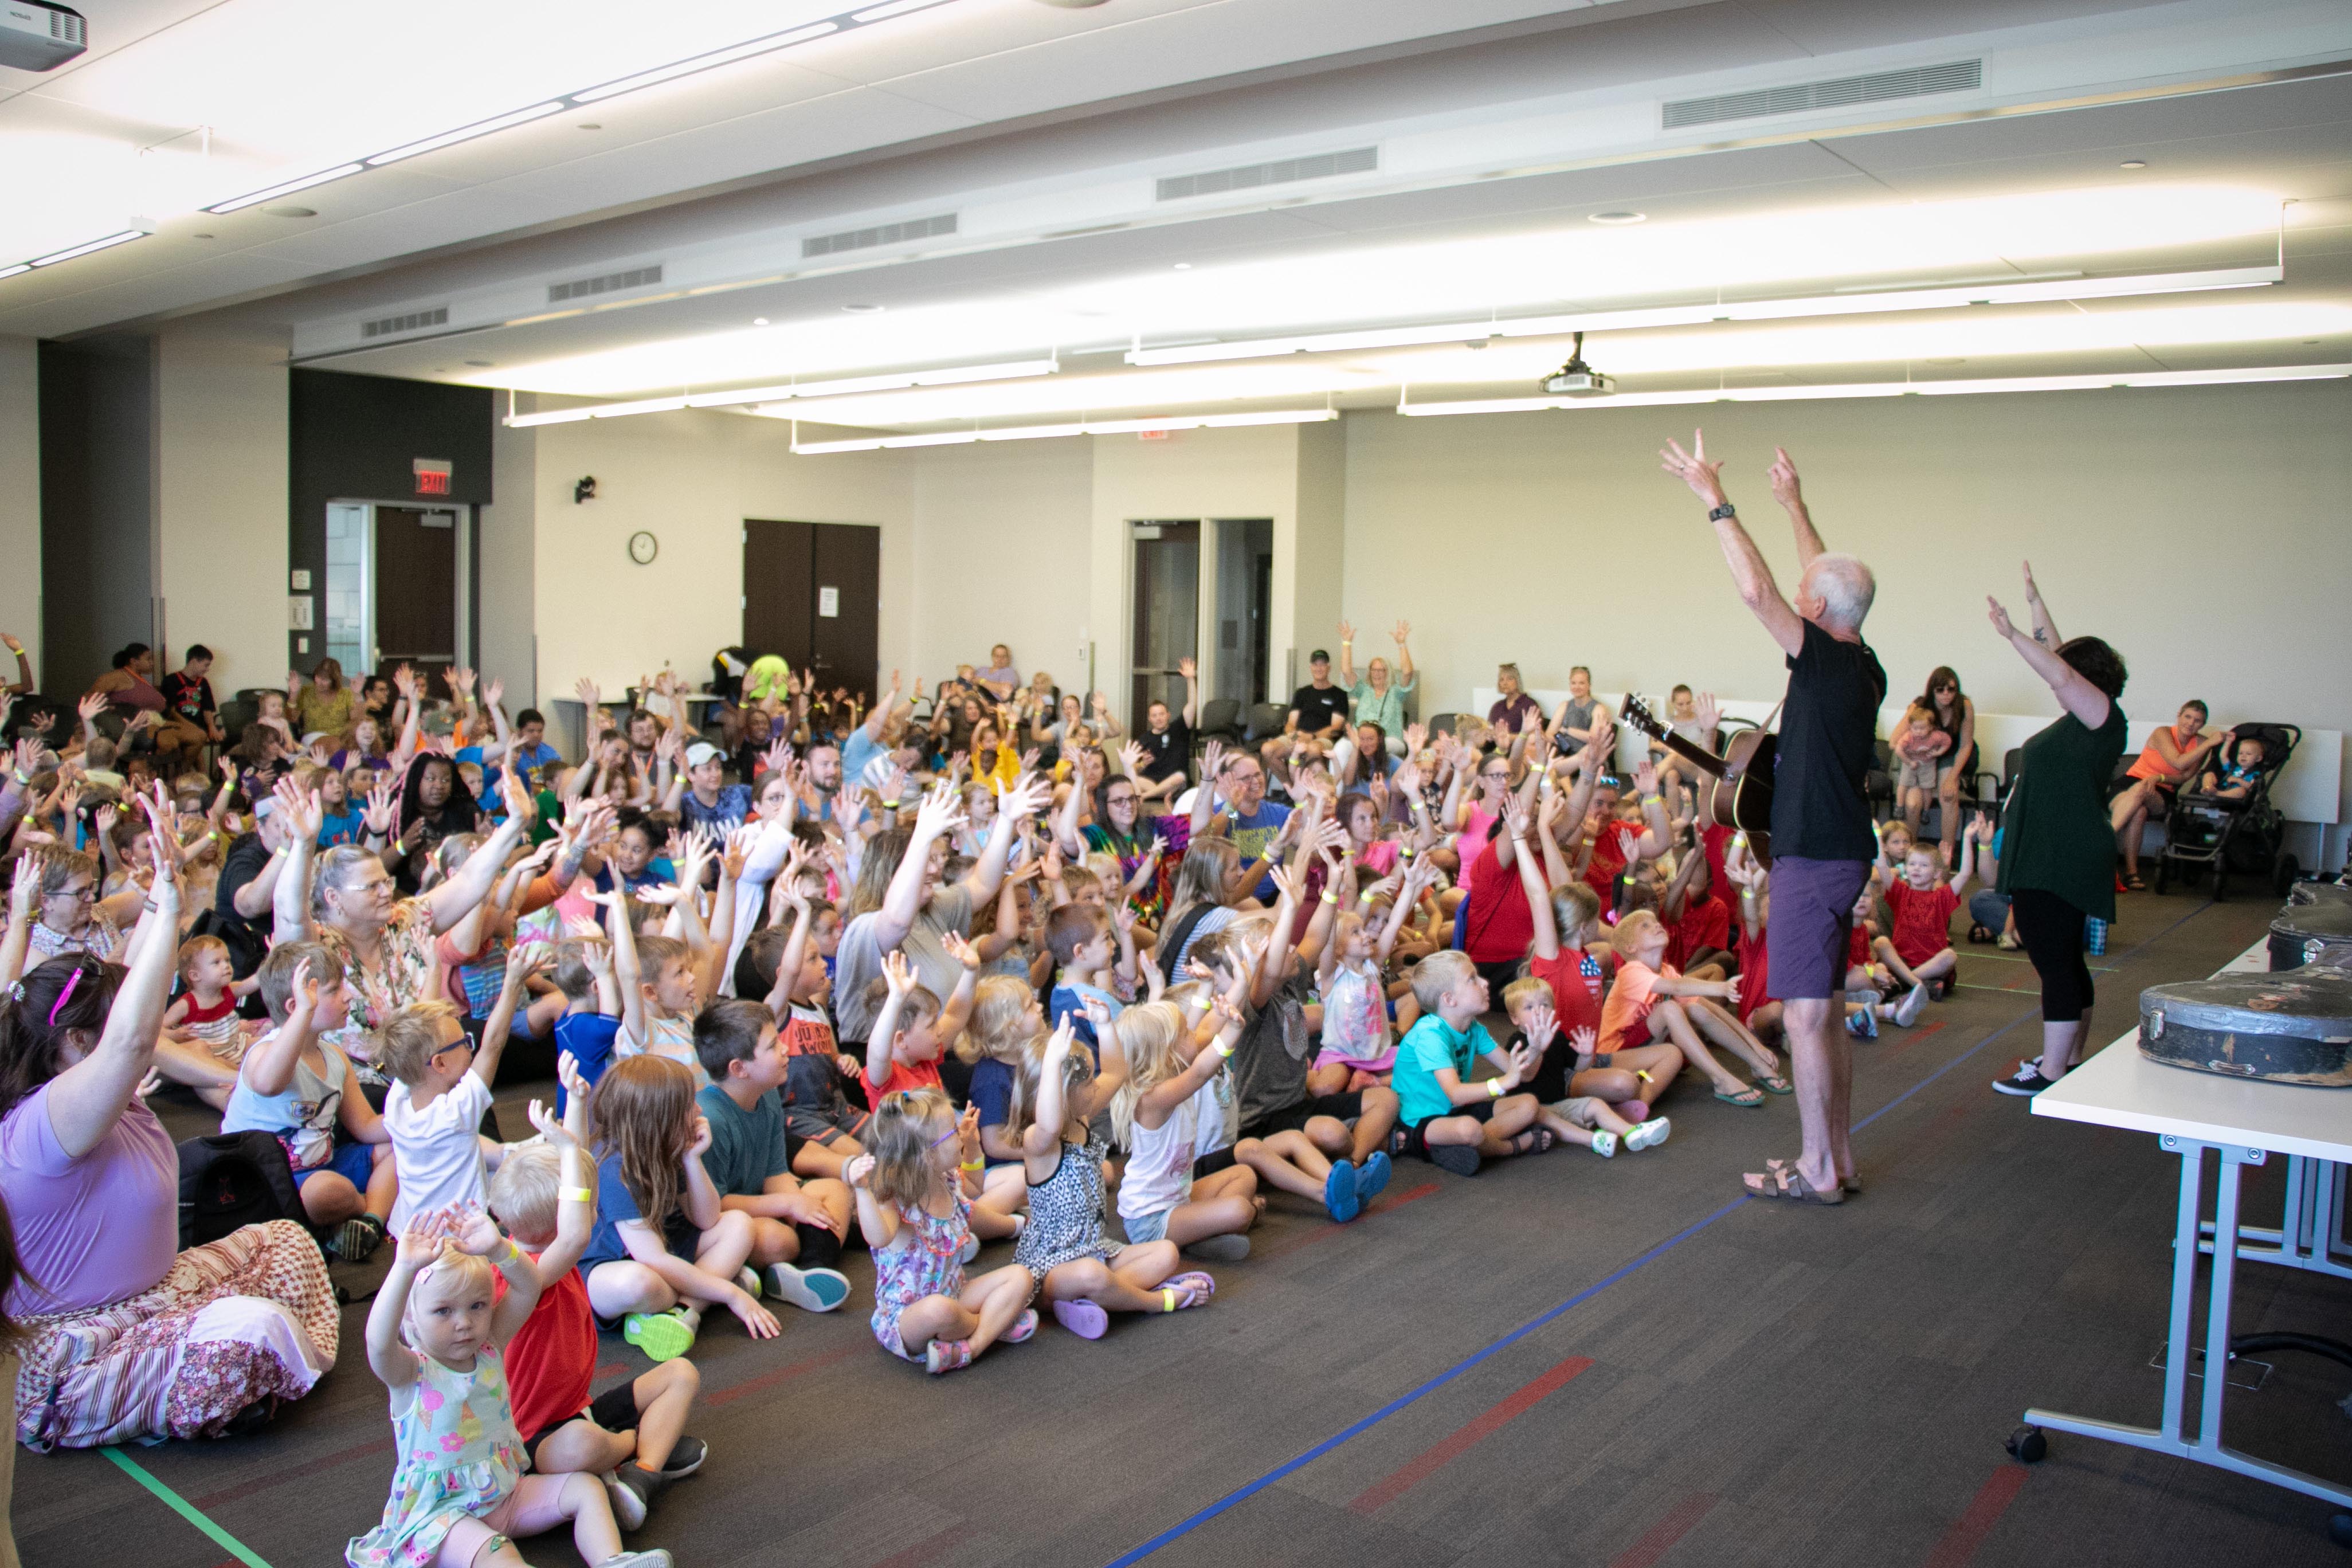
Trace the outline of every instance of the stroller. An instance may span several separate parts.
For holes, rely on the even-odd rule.
[[[2296,858],[2283,847],[2285,819],[2271,800],[2273,788],[2301,739],[2300,727],[2286,723],[2248,723],[2233,726],[2238,739],[2260,739],[2265,753],[2255,785],[2243,799],[2227,799],[2184,788],[2178,796],[2167,826],[2167,840],[2158,865],[2157,890],[2162,893],[2176,876],[2190,882],[2208,866],[2212,871],[2212,897],[2217,902],[2224,900],[2226,879],[2232,872],[2267,878],[2276,896],[2284,897],[2300,873]]]

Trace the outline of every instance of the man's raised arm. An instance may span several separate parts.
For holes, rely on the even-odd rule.
[[[1769,568],[1727,500],[1718,478],[1722,463],[1706,460],[1702,434],[1695,432],[1694,449],[1687,453],[1675,441],[1660,453],[1664,469],[1681,478],[1709,508],[1720,544],[1741,598],[1788,656],[1794,658],[1803,647],[1803,623],[1777,586]],[[1811,531],[1810,521],[1800,522],[1801,551]],[[1820,550],[1818,537],[1812,538],[1812,549]]]
[[[1786,510],[1792,525],[1801,572],[1811,565],[1814,558],[1825,551],[1801,496],[1800,480],[1792,460],[1783,447],[1776,447],[1776,459],[1768,473],[1774,498]]]

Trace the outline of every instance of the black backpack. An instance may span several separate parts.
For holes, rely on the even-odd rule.
[[[309,1230],[308,1217],[297,1192],[288,1155],[277,1139],[267,1131],[248,1131],[193,1138],[180,1143],[179,1244],[183,1250],[220,1239],[247,1226],[289,1218]]]

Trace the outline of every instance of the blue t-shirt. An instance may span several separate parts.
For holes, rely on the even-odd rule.
[[[1228,805],[1225,810],[1229,824],[1229,835],[1241,852],[1242,864],[1246,865],[1255,860],[1274,841],[1290,815],[1291,808],[1267,800],[1253,814],[1242,815]],[[1253,891],[1261,902],[1270,905],[1278,895],[1270,869]]]
[[[363,828],[363,818],[360,812],[348,811],[341,813],[322,813],[322,823],[318,840],[318,847],[321,848],[359,843]]]
[[[683,826],[688,830],[708,828],[722,842],[727,835],[742,826],[751,813],[751,796],[750,788],[743,784],[721,785],[715,805],[706,806],[689,788],[682,796],[679,808]]]
[[[1412,1127],[1432,1118],[1453,1114],[1455,1109],[1433,1075],[1450,1067],[1462,1082],[1468,1083],[1476,1058],[1499,1048],[1482,1022],[1474,1020],[1465,1033],[1450,1028],[1436,1012],[1425,1013],[1398,1044],[1391,1083],[1401,1100],[1400,1121]]]
[[[459,762],[471,762],[483,768],[484,785],[482,799],[494,815],[503,815],[503,803],[498,788],[503,770],[509,761],[525,783],[526,788],[534,793],[541,787],[547,770],[562,763],[562,754],[543,742],[529,748],[515,743],[509,755],[495,762],[485,761],[483,746],[461,748],[455,759]]]
[[[843,777],[854,784],[865,782],[865,770],[875,759],[887,756],[888,748],[874,739],[866,726],[861,725],[850,734],[841,745]]]
[[[968,1103],[979,1109],[979,1123],[982,1128],[1004,1125],[1009,1121],[1009,1103],[1013,1085],[1013,1069],[1010,1064],[992,1058],[984,1058],[973,1066],[968,1090]],[[1015,1163],[987,1155],[983,1150],[984,1163],[994,1166]]]
[[[1099,1045],[1086,1006],[1088,998],[1102,1000],[1108,1006],[1114,1019],[1125,1010],[1125,1004],[1109,992],[1090,985],[1064,983],[1055,985],[1049,997],[1049,1025],[1057,1029],[1066,1015],[1072,1018],[1074,1037],[1082,1041],[1091,1048]]]
[[[617,1151],[602,1147],[598,1150],[597,1213],[594,1229],[577,1267],[584,1278],[593,1268],[603,1263],[624,1260],[630,1256],[618,1230],[621,1224],[644,1218],[622,1175],[623,1163]]]
[[[610,1066],[620,1019],[593,1012],[565,1014],[559,1017],[553,1028],[559,1049],[572,1054],[585,1081],[593,1088]],[[564,1114],[567,1094],[560,1082],[557,1090],[557,1114]]]

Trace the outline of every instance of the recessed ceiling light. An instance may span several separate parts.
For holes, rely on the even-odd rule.
[[[2147,165],[2145,161],[2137,160],[2130,160],[2120,163],[2119,167],[2127,170],[2144,170]]]
[[[770,324],[769,319],[764,317],[752,318],[751,324],[757,327],[764,327]]]
[[[855,314],[873,314],[881,313],[887,308],[877,303],[861,302],[844,304],[839,308],[843,312]]]
[[[316,209],[292,205],[268,205],[261,209],[266,215],[295,219],[317,216]]]
[[[481,359],[470,359],[465,362],[469,367],[483,368],[492,367],[494,362]]]
[[[577,122],[576,129],[585,132],[593,132],[600,131],[604,128],[601,122]]]
[[[1187,270],[1192,269],[1192,264],[1188,263],[1178,263],[1173,265],[1173,269],[1178,270]]]
[[[1612,226],[1621,226],[1637,224],[1646,221],[1646,213],[1624,210],[1614,210],[1588,215],[1588,220],[1594,223]]]
[[[196,233],[191,237],[197,240],[213,240],[215,237],[211,233]]]

